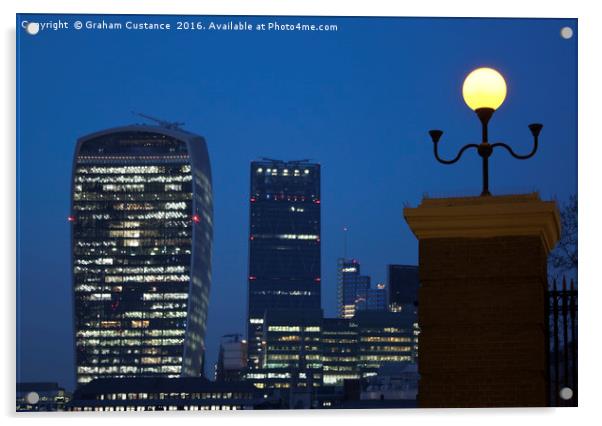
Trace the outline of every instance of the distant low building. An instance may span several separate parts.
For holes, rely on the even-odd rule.
[[[338,309],[338,317],[347,319],[353,318],[357,311],[383,311],[387,310],[387,298],[386,285],[382,283],[377,284],[373,289],[370,276],[360,274],[360,266],[359,260],[353,259],[339,258],[337,265],[337,287]]]
[[[300,388],[311,389],[322,385],[322,356],[321,337],[323,316],[320,309],[272,309],[266,311],[263,324],[262,346],[259,350],[260,368],[249,369],[245,378],[259,388],[293,389]]]
[[[246,340],[242,340],[239,334],[225,335],[220,345],[218,360],[216,367],[216,381],[239,381],[243,378],[243,374],[247,366],[247,353],[248,345]]]
[[[241,410],[271,408],[280,408],[280,401],[272,399],[266,394],[249,383],[238,382],[234,383],[222,382],[213,382],[201,377],[183,377],[181,378],[136,378],[114,379],[97,379],[79,388],[75,393],[73,399],[66,407],[66,411],[189,411],[212,410]]]
[[[357,323],[352,323],[348,319],[336,318],[324,318],[323,323],[321,344],[322,346],[323,380],[324,385],[335,385],[339,386],[343,384],[345,380],[360,379],[358,345],[358,334]]]
[[[322,386],[343,386],[345,381],[371,377],[377,375],[381,368],[390,364],[397,367],[407,364],[415,364],[417,360],[418,331],[414,312],[358,311],[352,319],[334,318],[322,318],[322,310],[268,310],[264,319],[260,368],[247,370],[244,377],[260,389],[316,389]]]
[[[377,375],[368,378],[366,384],[361,392],[360,399],[363,400],[416,400],[417,396],[419,376],[416,364],[401,363],[403,364],[386,364],[378,370]]]
[[[351,322],[357,326],[358,334],[358,351],[359,357],[358,362],[362,378],[377,375],[380,368],[388,364],[400,365],[405,364],[413,364],[417,361],[418,333],[415,314],[411,312],[388,312],[364,311],[358,313]]]
[[[367,303],[368,293],[370,286],[370,277],[365,275],[361,275],[360,269],[361,265],[356,259],[351,259],[339,258],[337,266],[337,281],[338,313],[340,318],[351,318],[355,315],[358,305]]]
[[[379,311],[384,311],[388,310],[387,303],[387,298],[386,287],[384,283],[378,283],[375,288],[368,289],[366,302],[358,307],[358,310]]]
[[[16,390],[16,412],[31,411],[63,411],[66,403],[70,401],[70,394],[56,383],[50,382],[25,382],[21,383],[17,383]]]

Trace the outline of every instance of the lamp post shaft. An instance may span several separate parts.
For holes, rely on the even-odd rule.
[[[494,112],[494,110],[490,108],[480,108],[475,111],[482,125],[482,140],[478,150],[479,155],[482,157],[482,191],[481,196],[488,196],[492,194],[489,191],[489,158],[492,152],[492,148],[488,141],[488,123]]]
[[[482,191],[481,196],[488,196],[492,194],[489,191],[489,166],[488,159],[489,161],[489,156],[483,156],[482,159],[482,164],[483,162],[482,169],[483,178]]]

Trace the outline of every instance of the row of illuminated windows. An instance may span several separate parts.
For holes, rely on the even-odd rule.
[[[78,174],[116,174],[120,175],[127,174],[164,174],[171,170],[177,169],[173,166],[170,167],[153,165],[128,165],[126,166],[80,166],[76,169]],[[181,173],[191,173],[191,165],[183,165],[178,168]]]
[[[301,331],[301,327],[299,326],[268,326],[268,331],[288,332]],[[307,327],[303,327],[303,331],[308,332],[320,332],[321,328],[318,326],[305,326]]]
[[[86,232],[78,231],[77,240],[74,245],[79,248],[115,248],[124,244],[119,238],[130,237],[128,238],[147,237],[162,237],[161,241],[170,240],[175,237],[184,237],[186,246],[190,245],[191,232],[189,228],[174,227],[160,229],[144,230],[139,236],[134,233],[126,236],[111,236],[112,240],[107,240],[102,238],[110,238],[105,229],[97,229],[92,232]]]
[[[147,293],[143,294],[143,301],[156,300],[185,300],[189,297],[188,293]]]
[[[85,292],[109,292],[118,293],[122,292],[122,286],[107,286],[94,283],[92,284],[77,284],[74,286],[74,290],[76,293]],[[82,273],[80,272],[90,273],[101,274],[101,271],[87,271],[82,268],[74,268],[75,273]],[[85,282],[91,282],[88,278]]]
[[[330,374],[326,375],[325,373],[323,380],[324,384],[329,385],[339,383],[345,380],[354,379],[358,379],[360,375],[354,374]],[[329,406],[330,404],[325,402],[324,406]]]
[[[270,363],[266,363],[265,368],[268,369],[280,369],[291,368],[290,363],[284,363],[268,362]],[[308,363],[304,366],[308,369],[315,369],[319,370],[323,368],[321,363]],[[315,377],[319,377],[318,375],[314,374]]]
[[[151,201],[154,203],[169,201],[182,200],[188,201],[192,199],[192,192],[154,192],[148,191],[146,192],[75,192],[72,199],[76,202],[75,206],[85,205],[83,203],[96,203],[100,202],[111,205],[117,201],[139,202],[144,201]],[[108,205],[105,209],[109,209]],[[75,209],[85,211],[81,209]]]
[[[163,365],[155,367],[141,367],[136,365],[132,366],[128,365],[98,366],[84,366],[81,365],[77,367],[77,374],[125,374],[148,373],[179,373],[181,370],[181,366],[177,365]]]
[[[148,365],[155,365],[159,364],[166,365],[177,365],[181,364],[182,360],[182,356],[155,356],[153,357],[145,356],[138,358],[131,359],[134,357],[129,356],[128,359],[132,360],[135,364]],[[107,358],[105,357],[101,358],[93,357],[87,357],[85,363],[88,365],[99,365],[108,364],[113,365],[124,364],[124,357],[122,356],[120,357]]]
[[[141,256],[145,256],[168,255],[173,256],[190,255],[191,253],[190,244],[187,244],[185,249],[180,246],[164,246],[156,247],[148,246],[140,247],[135,250],[131,248],[126,250],[120,248],[114,247],[109,250],[105,249],[85,248],[77,247],[74,251],[74,255],[76,255],[76,259],[85,256],[113,256],[124,255],[133,256],[137,255]]]
[[[77,302],[105,302],[113,300],[113,296],[112,293],[77,293]],[[167,302],[165,303],[150,303],[146,305],[148,310],[178,310],[187,308],[187,303],[173,303]],[[161,300],[165,300],[163,297]]]
[[[146,312],[142,311],[134,311],[124,312],[123,315],[126,318],[147,318],[151,319],[158,318],[183,318],[187,316],[187,312],[179,310],[179,311]]]
[[[182,345],[185,339],[181,338],[173,338],[151,339],[138,339],[116,338],[114,339],[105,338],[101,339],[81,339],[81,345],[86,346],[141,346],[145,345],[152,346],[175,346]],[[80,342],[78,338],[78,347]]]
[[[276,239],[297,240],[317,240],[320,238],[319,235],[309,234],[252,234],[253,239],[257,238],[258,239]]]
[[[366,346],[360,346],[360,352],[404,352],[411,351],[413,347],[409,346],[370,346],[364,347]]]
[[[182,184],[166,184],[159,188],[155,183],[151,183],[146,186],[145,183],[127,184],[118,184],[110,183],[102,184],[102,191],[107,192],[146,192],[151,192],[156,193],[178,191],[182,190]],[[79,192],[84,192],[83,185],[76,185],[75,190]],[[89,188],[85,191],[88,193],[96,193],[98,188]],[[190,198],[193,194],[188,190],[186,193]]]
[[[163,373],[162,375],[160,371],[155,371],[158,369],[155,367],[144,367],[145,374],[152,373],[148,375],[160,374],[164,377],[169,378],[175,378],[180,377],[181,371],[173,373]],[[78,384],[85,384],[90,382],[98,377],[91,375],[86,375],[82,374],[77,376],[77,380]],[[116,375],[114,374],[110,376],[117,377],[123,377],[123,375]]]
[[[273,353],[277,351],[291,352],[299,352],[300,350],[300,346],[296,345],[295,346],[273,345],[269,345],[267,349],[270,353]],[[313,352],[318,351],[322,348],[320,348],[316,346],[303,346],[303,350],[306,352]]]
[[[289,291],[279,290],[266,290],[262,291],[252,291],[252,295],[259,295],[263,296],[266,295],[273,296],[271,295],[282,296],[309,296],[316,295],[317,292],[308,291],[294,290]]]
[[[76,333],[77,337],[87,338],[88,337],[113,337],[117,338],[121,336],[124,337],[139,337],[143,335],[147,337],[168,337],[181,336],[185,334],[185,330],[181,329],[159,329],[145,330],[143,334],[141,331],[125,329],[123,330],[101,330],[81,330]]]
[[[290,173],[294,176],[301,176],[301,174],[305,175],[309,175],[311,170],[305,169],[302,171],[298,169],[294,169],[290,170],[287,168],[282,169],[272,168],[266,168],[265,173],[270,175],[275,176],[279,174],[279,170],[282,176],[289,176]],[[264,173],[264,169],[264,168],[260,167],[256,169],[256,173],[260,174]]]
[[[354,344],[358,343],[356,338],[351,338],[347,339],[343,338],[328,338],[324,337],[324,334],[328,334],[324,331],[323,332],[321,341],[325,344],[333,344],[337,345],[346,344]],[[355,335],[352,337],[356,337],[355,334],[357,333],[352,333]],[[330,334],[335,334],[333,333],[327,333]]]
[[[166,190],[168,186],[174,185],[181,188],[183,182],[188,182],[192,181],[192,175],[177,174],[173,175],[113,175],[109,176],[105,175],[76,175],[74,189],[81,192],[83,185],[81,184],[94,184],[117,183],[127,184],[146,183],[164,183]]]
[[[102,184],[102,190],[106,192],[144,192],[145,188],[145,184]]]
[[[106,275],[103,282],[110,283],[137,282],[186,282],[190,280],[190,276],[185,274],[177,275],[173,274],[159,275],[122,275]],[[155,300],[151,298],[156,297],[157,296],[149,296],[143,300]]]
[[[286,335],[284,336],[279,336],[276,340],[275,338],[276,341],[289,342],[294,342],[299,341],[301,340],[301,336],[297,335]]]
[[[82,257],[87,256],[91,257],[110,256],[121,256],[125,254],[131,255],[132,253],[139,254],[147,254],[151,256],[159,254],[173,254],[178,255],[187,253],[178,253],[181,251],[190,251],[191,244],[189,240],[179,240],[185,242],[177,245],[173,244],[168,244],[173,240],[154,240],[160,244],[146,244],[147,240],[117,240],[114,247],[102,247],[92,244],[77,244],[74,251],[77,256],[77,260]],[[128,247],[135,247],[135,251]],[[163,246],[161,243],[167,243]]]
[[[128,239],[135,238],[164,237],[185,237],[190,238],[191,234],[190,230],[186,228],[184,229],[167,229],[155,227],[150,229],[120,230],[108,230],[108,232],[103,229],[99,233],[97,229],[91,236],[103,236],[105,235],[110,238],[124,238]],[[99,243],[96,240],[91,242],[87,242],[90,246],[95,243]]]
[[[270,362],[275,361],[284,361],[295,360],[299,360],[300,356],[297,354],[274,354],[269,356],[269,358]]]
[[[364,355],[360,357],[360,361],[367,361],[388,362],[392,362],[411,361],[412,357],[408,355]]]
[[[111,209],[119,211],[152,210],[182,210],[190,208],[190,202],[180,201],[178,202],[158,202],[153,203],[147,202],[142,202],[114,203],[110,205]],[[98,210],[105,210],[106,206],[100,205]]]
[[[154,211],[150,212],[135,214],[126,214],[125,217],[120,217],[117,219],[138,220],[146,220],[155,219],[159,220],[168,219],[178,219],[189,218],[190,215],[186,212],[176,211]],[[82,217],[78,217],[77,220],[84,220],[88,219],[95,220],[109,220],[115,218],[109,213],[104,213],[100,214],[94,214],[86,215]],[[184,222],[188,225],[189,225],[189,222]]]
[[[78,247],[87,247],[106,248],[117,247],[118,241],[114,240],[107,241],[98,239],[89,241],[83,241],[81,234],[75,244]]]
[[[100,293],[108,291],[115,293],[121,293],[123,290],[123,286],[119,285],[115,286],[101,284],[101,278],[105,279],[105,271],[94,269],[89,269],[77,267],[73,269],[75,274],[86,274],[85,278],[76,280],[78,284],[74,287],[76,292],[93,292]],[[181,280],[156,280],[155,278],[151,278],[147,280],[131,280],[131,282],[163,282],[168,281],[176,283],[184,282]],[[152,298],[162,299],[160,296],[150,296],[147,300],[155,300]],[[167,296],[172,298],[172,300],[181,299],[175,296]],[[179,290],[183,286],[180,284],[175,284]],[[156,286],[151,289],[156,292]],[[173,294],[165,292],[159,294]],[[109,280],[104,280],[105,283],[110,282]],[[155,275],[147,275],[150,277],[154,277]]]
[[[353,347],[338,345],[334,345],[331,347],[326,346],[325,344],[323,348],[324,352],[335,353],[348,353],[355,352],[356,349],[354,345],[349,345]]]
[[[355,371],[357,367],[354,363],[358,363],[356,358],[346,358],[341,360],[335,360],[339,362],[344,361],[354,364],[350,365],[334,365],[326,364],[327,362],[328,361],[324,360],[323,372],[330,371]]]
[[[165,354],[180,353],[181,348],[172,346],[166,347],[160,346],[162,347],[143,347],[141,348],[137,347],[124,349],[122,348],[87,348],[86,353],[88,356],[93,355],[103,357],[100,362],[108,356],[117,356],[121,358],[128,355],[138,355],[142,354],[147,355],[156,355],[167,356]]]
[[[115,393],[101,394],[96,398],[99,400],[150,400],[178,399],[182,400],[197,399],[250,399],[253,395],[247,392],[165,392],[149,393],[144,392],[140,393]]]
[[[188,271],[189,267],[184,265],[169,265],[167,266],[122,266],[111,268],[106,268],[102,270],[103,273],[110,274],[146,274],[179,273],[184,273]],[[109,263],[103,263],[106,264],[112,264],[112,258]],[[94,272],[88,268],[86,270],[89,272]],[[78,266],[74,269],[78,272]]]
[[[180,410],[187,411],[235,411],[243,408],[239,405],[189,405],[180,407],[172,405],[168,406],[150,406],[147,405],[143,406],[91,406],[73,407],[70,411],[94,411],[98,412],[139,411],[176,411]]]
[[[98,183],[102,184],[113,183],[129,184],[144,183],[164,183],[166,187],[169,185],[177,185],[181,187],[179,184],[192,181],[192,176],[188,174],[156,175],[142,175],[130,174],[128,175],[77,175],[75,178],[75,183],[74,188],[77,192],[82,190],[82,184],[94,184]]]
[[[89,329],[81,330],[76,333],[77,337],[83,342],[88,341],[92,338],[100,337],[107,338],[119,339],[124,336],[129,337],[158,336],[162,336],[162,334],[157,334],[157,332],[162,330],[153,330],[152,335],[149,331],[137,330],[138,329],[143,328],[144,323],[141,323],[132,329],[115,330],[105,326],[104,329]],[[183,332],[175,335],[180,335],[184,334],[183,330],[180,330]],[[163,336],[170,336],[170,334],[163,334]],[[143,320],[134,320],[137,321],[145,321]],[[100,321],[103,322],[111,322],[109,321]],[[122,324],[118,320],[117,323]]]
[[[118,324],[123,325],[124,329],[120,331],[127,331],[126,337],[141,337],[151,335],[142,330],[146,323],[141,322],[135,327],[129,328],[125,328],[129,323],[129,321],[125,320],[123,322],[119,321],[98,321],[86,322],[85,325],[80,325],[78,328],[77,336],[82,337],[111,337],[122,336],[121,334],[117,335],[115,332],[114,328],[122,328],[105,326],[101,328],[99,323],[108,323],[115,322]],[[167,330],[177,328],[183,328],[180,323],[170,320],[161,319],[159,325],[155,326],[160,330]],[[133,320],[136,321],[149,321],[147,320]],[[154,333],[152,336],[156,336]]]
[[[381,336],[362,336],[359,341],[366,342],[411,342],[413,339],[410,337],[401,337]]]

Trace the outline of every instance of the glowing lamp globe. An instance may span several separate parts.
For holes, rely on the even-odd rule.
[[[501,106],[505,99],[507,91],[506,83],[502,75],[497,71],[491,68],[478,68],[470,73],[465,79],[462,90],[464,100],[469,107],[475,111],[482,108],[487,108],[495,110]]]

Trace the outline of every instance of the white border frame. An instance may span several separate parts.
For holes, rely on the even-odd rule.
[[[506,425],[519,419],[544,422],[551,424],[581,423],[601,416],[596,412],[600,383],[600,350],[598,305],[602,299],[601,284],[595,280],[600,274],[596,267],[598,242],[602,236],[598,219],[602,214],[597,188],[602,180],[602,170],[597,159],[601,152],[601,141],[596,131],[602,95],[600,80],[602,73],[600,46],[602,38],[602,23],[595,7],[596,2],[513,0],[490,2],[471,0],[423,0],[419,2],[392,2],[384,0],[354,1],[346,0],[223,0],[219,1],[185,0],[156,1],[150,0],[95,0],[83,1],[3,0],[0,5],[3,30],[1,81],[5,98],[0,108],[4,140],[0,145],[2,162],[2,227],[0,231],[5,237],[0,253],[3,275],[3,322],[8,340],[0,354],[4,368],[2,379],[2,411],[11,423],[17,418],[28,423],[62,424],[66,422],[86,422],[102,424],[108,422],[122,424],[140,418],[140,414],[113,415],[109,413],[84,415],[68,413],[46,414],[14,414],[15,376],[15,297],[16,268],[15,245],[16,176],[15,119],[15,13],[102,13],[220,15],[301,15],[346,16],[545,17],[579,18],[579,147],[579,220],[584,231],[580,233],[581,264],[579,270],[581,295],[580,300],[579,385],[580,409],[514,409],[428,410],[284,411],[235,413],[206,413],[143,415],[145,421],[152,425],[165,423],[165,415],[179,422],[243,422],[251,424],[264,424],[268,422],[286,422],[288,426],[318,421],[352,424],[402,422],[421,424],[425,422],[444,422],[450,425],[471,424]]]

